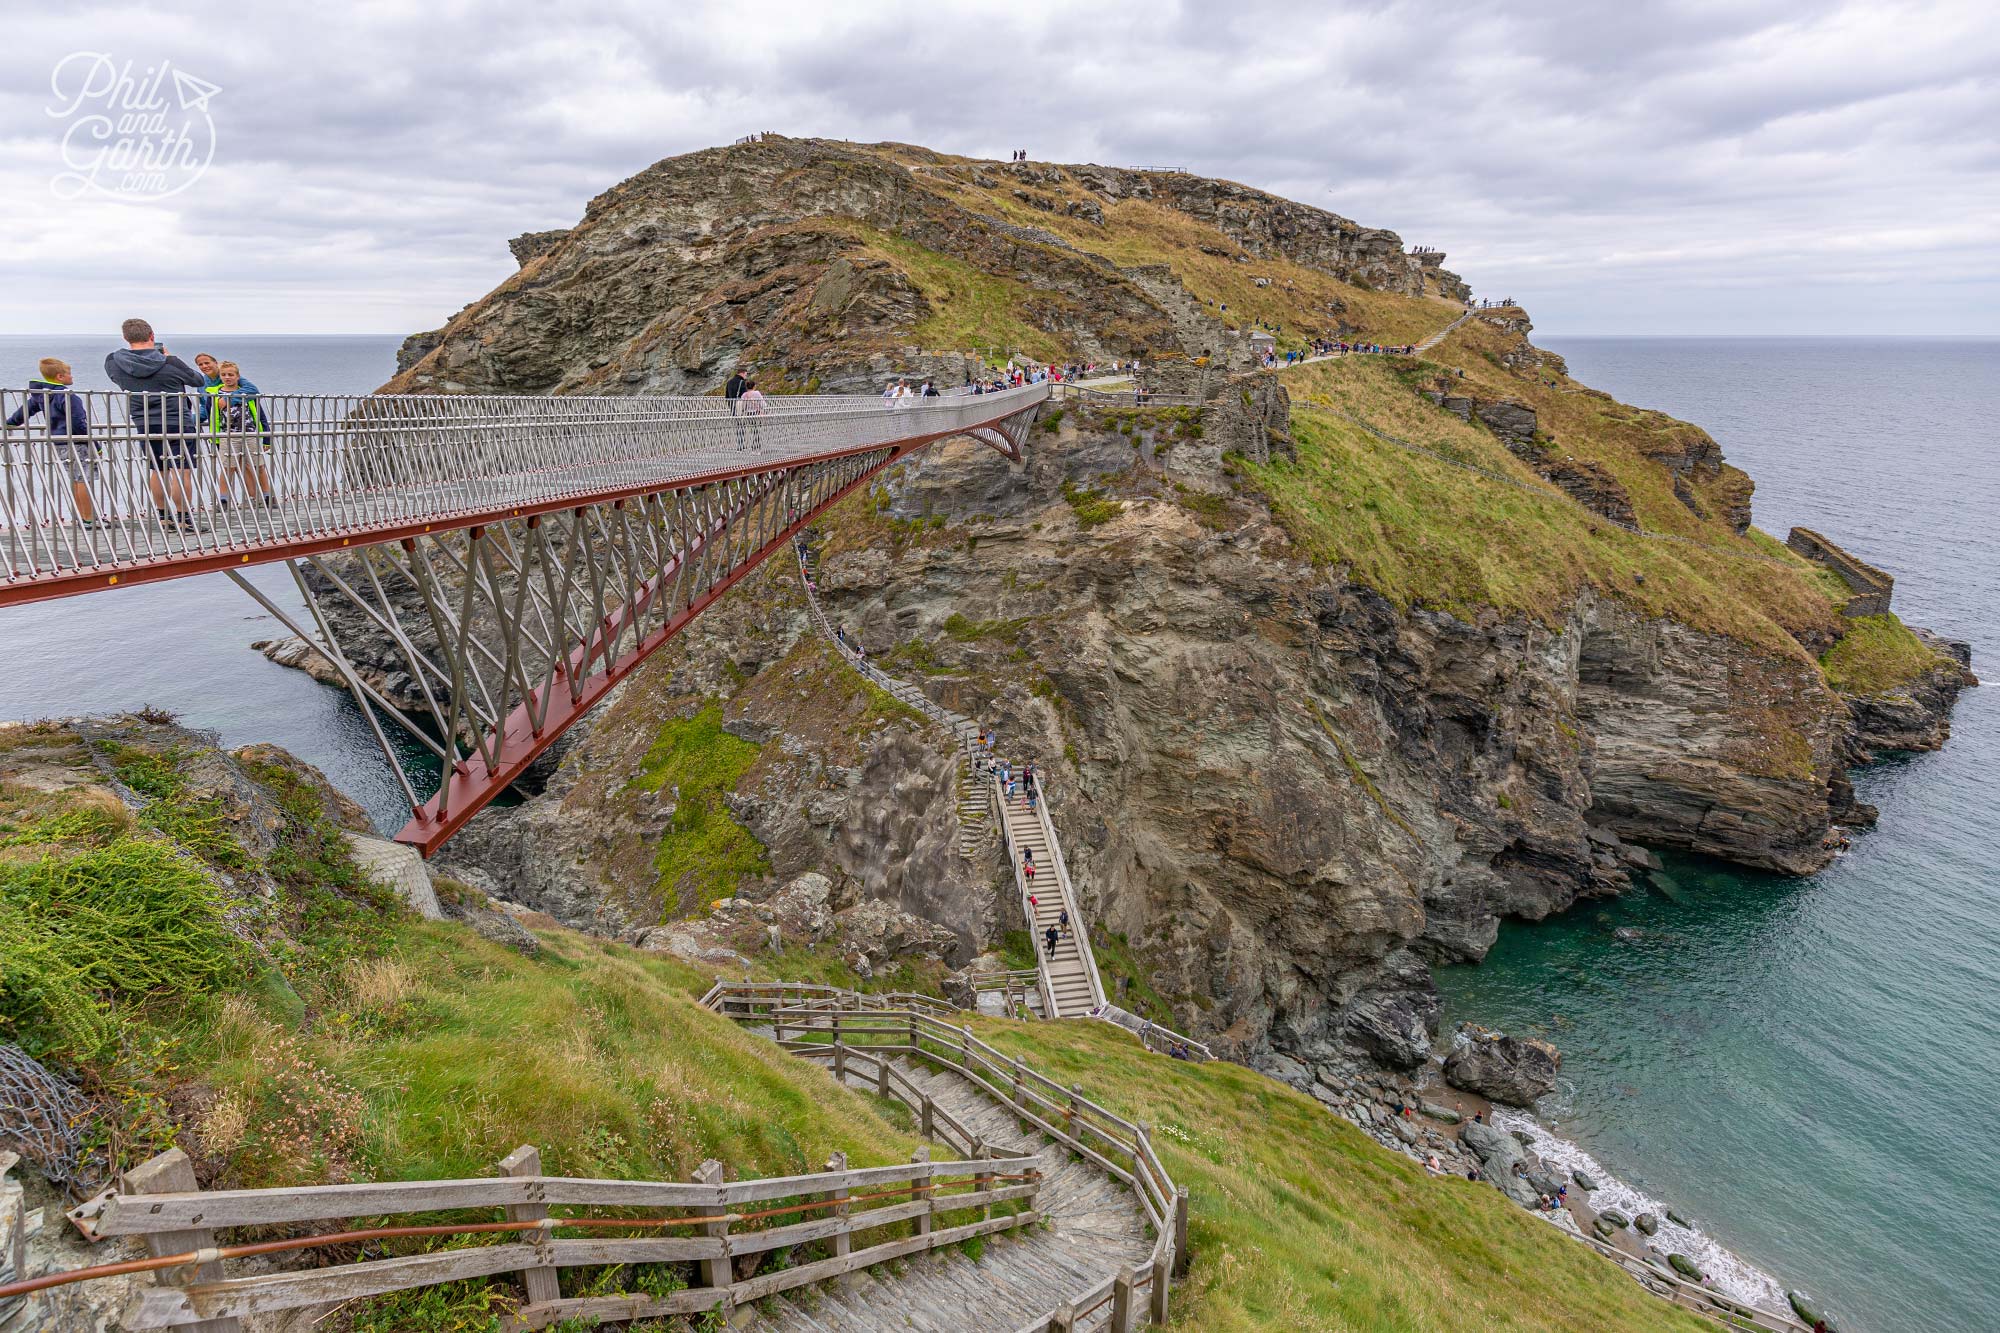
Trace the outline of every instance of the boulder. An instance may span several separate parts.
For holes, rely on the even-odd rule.
[[[1703,1274],[1699,1267],[1690,1259],[1686,1256],[1678,1253],[1670,1253],[1668,1257],[1668,1262],[1677,1273],[1690,1280],[1699,1282],[1702,1278]]]
[[[1533,1209],[1538,1205],[1541,1193],[1526,1176],[1515,1174],[1515,1168],[1524,1164],[1524,1152],[1512,1136],[1482,1122],[1474,1122],[1462,1126],[1461,1142],[1478,1158],[1486,1178],[1505,1194],[1523,1207]]]
[[[1644,1212],[1637,1215],[1633,1220],[1633,1224],[1639,1231],[1648,1236],[1656,1235],[1659,1228],[1659,1219],[1654,1213]]]
[[[1530,1167],[1527,1178],[1537,1191],[1543,1194],[1555,1195],[1564,1184],[1564,1178],[1559,1170],[1546,1165],[1537,1164]]]
[[[1622,1229],[1631,1226],[1631,1218],[1620,1210],[1613,1208],[1607,1208],[1598,1213],[1599,1219],[1606,1222],[1615,1227]]]
[[[1536,1039],[1513,1037],[1484,1029],[1472,1024],[1462,1024],[1459,1032],[1467,1039],[1447,1058],[1444,1067],[1445,1080],[1454,1086],[1513,1106],[1528,1106],[1555,1089],[1561,1056],[1553,1045]]]
[[[795,878],[767,900],[768,914],[763,918],[777,926],[784,936],[817,943],[827,938],[833,928],[832,882],[826,875],[809,871]]]
[[[1599,1236],[1607,1240],[1616,1235],[1619,1229],[1617,1225],[1604,1216],[1600,1215],[1592,1221],[1593,1228]]]
[[[1580,1170],[1572,1171],[1572,1181],[1585,1191],[1593,1191],[1600,1188],[1599,1182],[1587,1172]]]
[[[1420,1113],[1430,1118],[1448,1124],[1460,1124],[1463,1118],[1456,1109],[1431,1101],[1419,1101],[1418,1108]]]
[[[1692,1229],[1693,1223],[1670,1207],[1666,1212],[1667,1220],[1681,1227]]]
[[[1515,1129],[1508,1132],[1525,1147],[1532,1147],[1536,1141],[1533,1135],[1523,1130]]]

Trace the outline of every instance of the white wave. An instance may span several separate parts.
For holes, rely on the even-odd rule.
[[[1784,1286],[1774,1277],[1739,1257],[1697,1227],[1684,1227],[1668,1219],[1666,1205],[1620,1180],[1583,1148],[1554,1134],[1532,1116],[1495,1105],[1489,1120],[1500,1130],[1522,1130],[1536,1139],[1530,1151],[1572,1173],[1581,1169],[1600,1186],[1585,1195],[1594,1212],[1614,1207],[1631,1218],[1650,1211],[1660,1220],[1657,1236],[1640,1239],[1665,1255],[1679,1252],[1695,1262],[1716,1289],[1735,1299],[1776,1312],[1789,1310]]]

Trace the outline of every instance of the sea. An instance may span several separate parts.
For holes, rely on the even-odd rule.
[[[224,575],[214,574],[92,596],[0,609],[0,719],[30,719],[127,711],[148,706],[176,713],[186,725],[213,732],[225,746],[271,741],[320,766],[386,833],[399,829],[410,815],[407,800],[352,698],[250,651],[249,644],[290,632]],[[160,341],[184,360],[204,351],[239,363],[246,377],[266,393],[350,394],[371,392],[392,377],[399,338],[392,336],[177,335],[163,330]],[[68,361],[79,389],[113,389],[102,368],[106,354],[121,344],[114,334],[100,337],[0,335],[0,384],[25,387],[43,356]],[[304,605],[283,566],[259,566],[246,573],[259,589],[303,624]],[[403,765],[420,775],[424,753],[412,743],[402,750]]]
[[[1890,757],[1856,776],[1862,798],[1881,807],[1881,823],[1824,873],[1786,879],[1669,857],[1669,891],[1647,889],[1536,924],[1508,924],[1485,962],[1442,972],[1448,1018],[1551,1037],[1565,1053],[1562,1087],[1535,1112],[1545,1148],[1607,1179],[1600,1201],[1681,1214],[1694,1225],[1661,1233],[1741,1295],[1774,1302],[1788,1286],[1812,1292],[1861,1333],[1988,1333],[2000,1325],[2000,1267],[1987,1253],[2000,1238],[2000,1142],[1988,1116],[2000,1107],[2000,805],[2000,683],[1962,696],[1951,742],[1941,753]],[[1780,536],[1794,523],[1815,528],[1896,575],[1895,609],[1909,621],[1974,643],[1975,670],[2000,671],[2000,340],[1961,339],[1583,338],[1541,335],[1583,382],[1703,425],[1757,482],[1756,522]],[[399,787],[349,697],[266,661],[248,646],[285,630],[223,576],[212,576],[0,611],[0,718],[26,719],[157,706],[233,745],[270,740],[319,765],[389,832],[407,815]],[[172,350],[234,358],[265,392],[366,393],[391,377],[398,338],[169,335]],[[80,387],[100,388],[111,339],[0,336],[0,383],[25,384],[44,354],[70,361]],[[251,575],[281,606],[301,608],[282,568]]]
[[[1615,1180],[1594,1199],[1634,1211],[1671,1207],[1695,1227],[1668,1227],[1655,1244],[1688,1252],[1738,1295],[1781,1302],[1780,1286],[1808,1290],[1835,1313],[1838,1328],[1873,1333],[1990,1333],[2000,1326],[2000,1148],[1993,1118],[2000,1105],[2000,557],[2000,340],[1713,337],[1590,338],[1537,335],[1584,383],[1703,426],[1756,482],[1755,522],[1781,538],[1793,524],[1813,528],[1895,575],[1894,610],[1907,621],[1973,643],[1975,665],[1996,683],[1962,695],[1943,751],[1890,756],[1855,775],[1860,798],[1880,807],[1880,823],[1823,873],[1790,879],[1669,855],[1667,892],[1649,888],[1535,924],[1507,924],[1484,962],[1441,972],[1447,1018],[1549,1037],[1563,1052],[1562,1086],[1535,1113],[1561,1140],[1555,1153]]]

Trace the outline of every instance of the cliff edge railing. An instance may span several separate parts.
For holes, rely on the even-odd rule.
[[[407,797],[413,816],[396,838],[431,854],[641,662],[817,514],[887,466],[938,440],[967,435],[1018,461],[1048,387],[1033,385],[989,394],[894,400],[823,395],[758,399],[414,396],[198,398],[183,395],[0,391],[0,418],[28,423],[0,429],[0,607],[221,570],[325,658],[355,696]],[[445,777],[433,796],[419,798],[381,728],[384,717],[437,757]],[[348,662],[342,634],[386,640],[400,660],[398,689]],[[311,625],[242,576],[246,566],[286,563]]]

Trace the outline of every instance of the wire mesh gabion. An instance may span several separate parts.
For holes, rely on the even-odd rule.
[[[62,1188],[75,1182],[82,1166],[84,1135],[94,1112],[84,1096],[15,1045],[0,1043],[0,1148],[13,1150],[35,1165],[49,1182]]]

